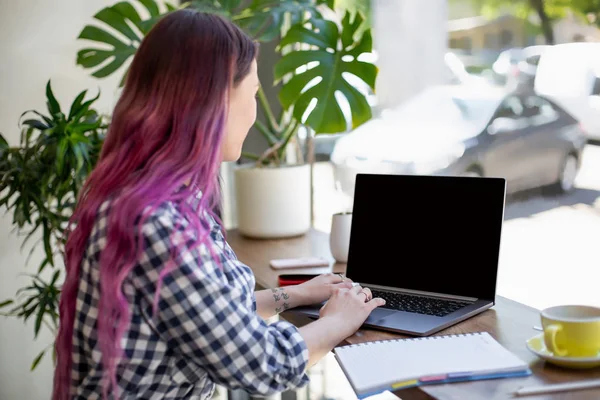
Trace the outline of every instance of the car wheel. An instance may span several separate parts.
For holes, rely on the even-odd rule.
[[[578,161],[577,157],[573,154],[568,154],[565,158],[563,162],[558,181],[554,185],[555,192],[562,193],[568,193],[574,189],[575,180],[577,176],[579,168]]]

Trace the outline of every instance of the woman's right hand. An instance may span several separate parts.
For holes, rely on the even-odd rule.
[[[354,334],[360,327],[374,309],[385,304],[385,300],[378,298],[369,299],[371,296],[369,289],[363,289],[359,284],[350,289],[342,288],[336,289],[325,305],[320,309],[320,318],[329,319],[337,319],[340,329],[344,330],[347,336]]]

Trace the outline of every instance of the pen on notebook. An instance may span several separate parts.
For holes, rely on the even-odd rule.
[[[572,382],[557,384],[538,386],[529,387],[525,387],[518,389],[515,393],[517,396],[522,396],[547,393],[551,393],[565,391],[587,389],[600,387],[600,378],[595,380],[587,380]]]

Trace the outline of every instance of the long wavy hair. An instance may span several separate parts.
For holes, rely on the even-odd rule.
[[[130,318],[128,304],[122,290],[123,281],[134,266],[141,250],[138,232],[147,216],[164,201],[174,201],[189,205],[182,209],[200,243],[207,237],[207,229],[199,218],[203,212],[211,212],[220,200],[218,173],[230,90],[248,74],[257,52],[256,44],[235,25],[218,16],[185,9],[175,11],[163,17],[144,38],[131,64],[121,96],[115,108],[109,130],[98,162],[81,191],[67,233],[65,264],[66,274],[59,305],[60,317],[59,332],[56,340],[57,364],[54,377],[53,400],[67,400],[70,395],[74,320],[82,259],[101,203],[113,197],[106,228],[107,240],[99,259],[100,283],[101,288],[97,329],[104,373],[103,397],[107,399],[109,391],[118,399],[116,371],[119,360],[123,355],[120,340],[128,326]],[[184,200],[196,194],[197,189],[203,193],[195,209]],[[163,267],[160,276],[164,277],[169,267]]]

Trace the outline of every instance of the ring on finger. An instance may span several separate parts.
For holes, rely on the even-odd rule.
[[[341,278],[341,282],[344,282],[345,280],[344,276],[340,273],[337,273],[337,275]]]

